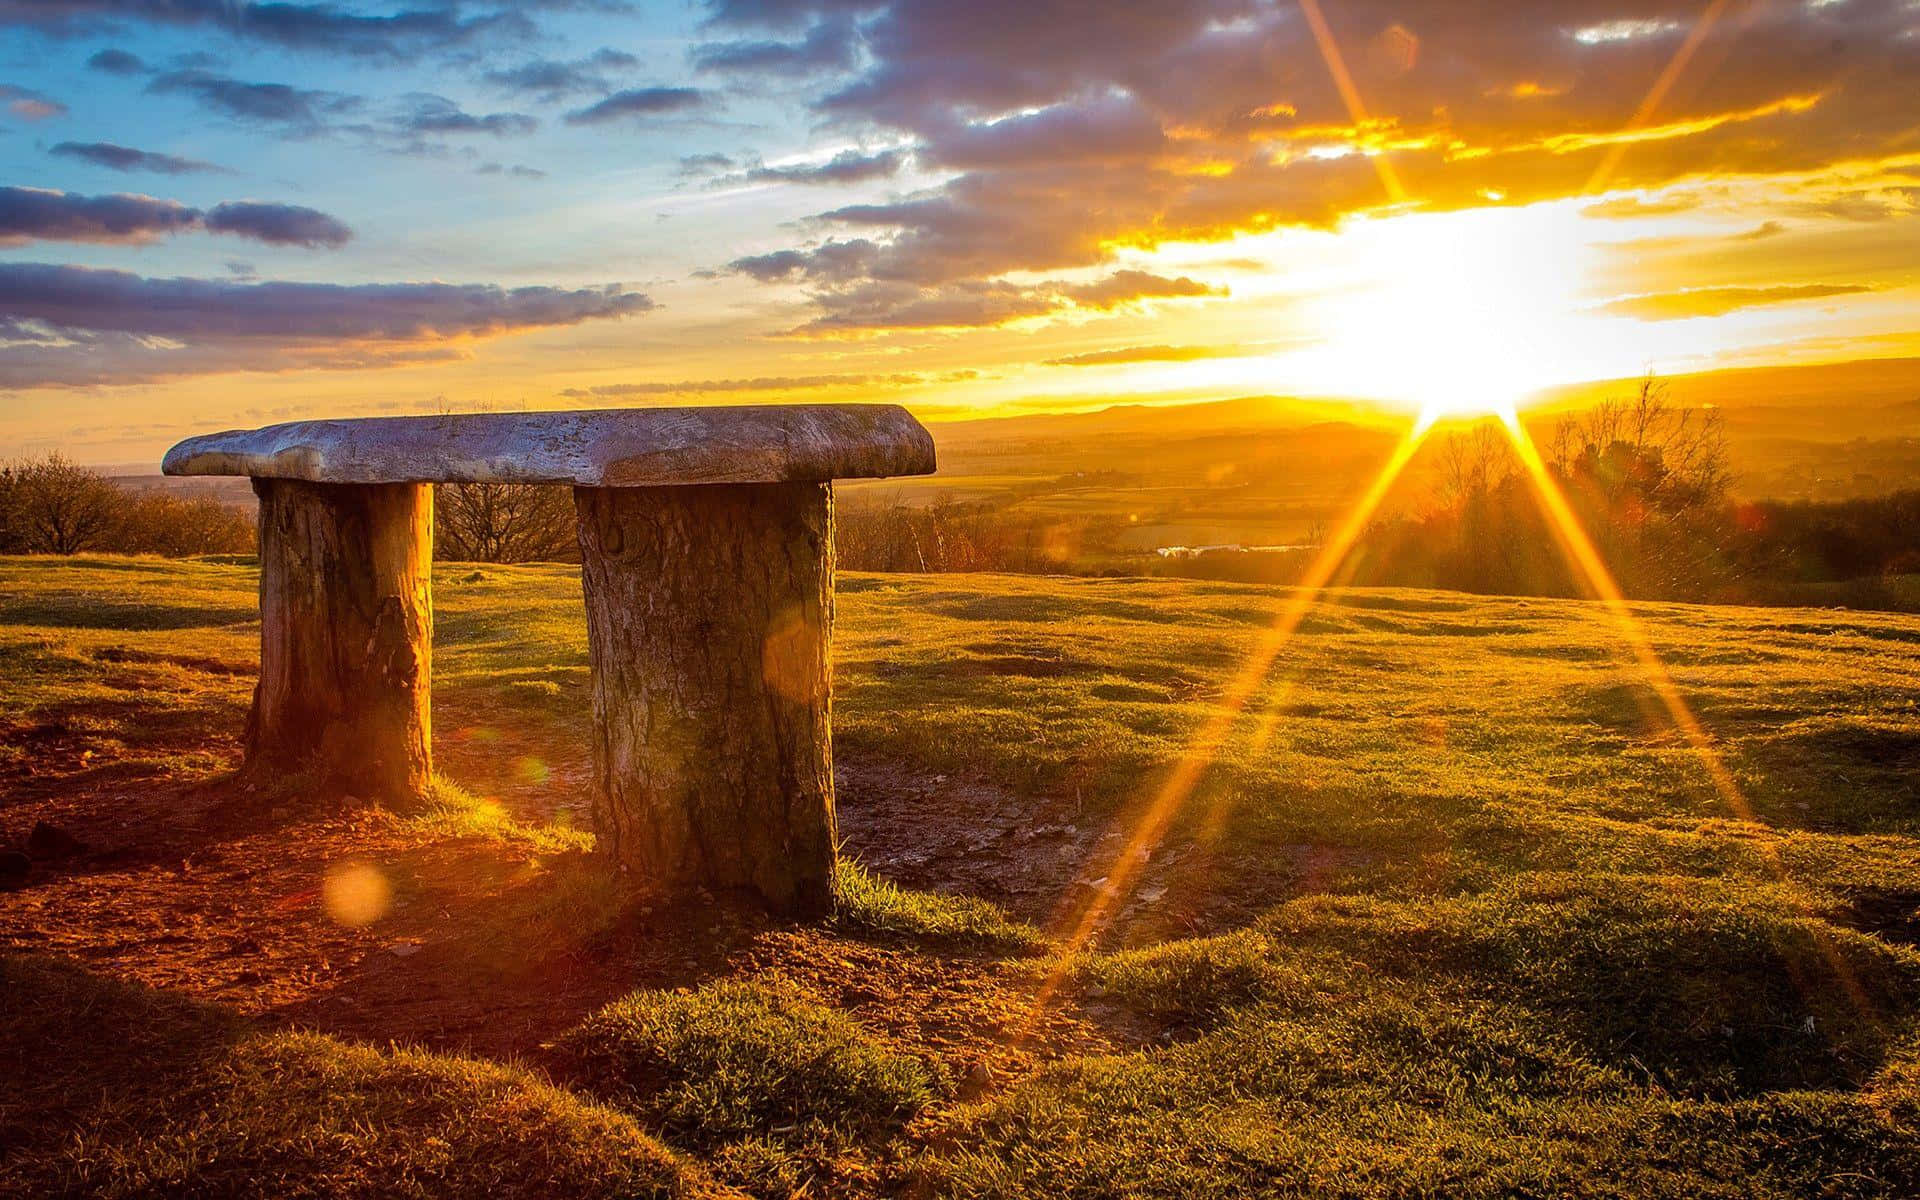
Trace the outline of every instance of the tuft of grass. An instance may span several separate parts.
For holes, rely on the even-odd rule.
[[[477,797],[459,785],[435,775],[426,805],[420,812],[403,819],[411,826],[442,837],[474,837],[524,845],[536,852],[550,854],[589,851],[596,845],[592,832],[554,823],[533,823],[515,819],[499,802]]]
[[[1232,1008],[1306,989],[1308,983],[1282,959],[1276,946],[1266,935],[1254,930],[1241,930],[1226,934],[1168,942],[1112,954],[1086,957],[1075,965],[1075,978],[1089,995],[1109,1000],[1158,1018],[1188,1022],[1209,1020]]]
[[[0,986],[10,999],[0,1010],[0,1058],[10,1082],[0,1121],[10,1152],[0,1164],[0,1193],[15,1195],[107,1195],[426,1197],[705,1197],[723,1190],[641,1131],[628,1117],[546,1084],[520,1068],[412,1050],[380,1050],[312,1033],[255,1034],[231,1016],[150,990],[100,979],[66,963],[16,958],[0,960]]]
[[[1013,920],[991,903],[974,897],[937,895],[905,889],[876,875],[857,862],[841,858],[836,867],[838,902],[833,922],[844,931],[905,938],[939,946],[1021,953],[1037,951],[1048,943],[1044,935],[1031,925]]]
[[[844,1014],[819,1004],[788,982],[770,978],[712,983],[692,992],[638,991],[598,1011],[556,1040],[556,1056],[592,1091],[662,1127],[678,1143],[704,1148],[742,1139],[774,1136],[784,1141],[861,1138],[901,1122],[932,1101],[945,1085],[928,1065],[881,1042]]]

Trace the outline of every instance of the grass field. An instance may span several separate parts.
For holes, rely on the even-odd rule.
[[[1604,609],[1583,603],[1399,591],[1336,592],[1307,619],[1158,840],[1128,845],[1160,783],[1222,703],[1226,682],[1287,599],[1284,590],[1164,581],[843,575],[839,596],[835,731],[849,902],[832,922],[789,927],[728,907],[636,911],[603,884],[585,847],[587,666],[574,570],[442,565],[436,577],[435,750],[447,782],[435,813],[404,820],[286,786],[248,795],[231,782],[259,636],[248,563],[0,559],[0,843],[16,845],[43,819],[85,842],[0,900],[0,1188],[5,1194],[679,1194],[985,1196],[1900,1196],[1920,1189],[1920,617],[1832,610],[1636,605],[1635,614],[1705,726],[1752,817],[1731,811],[1693,747],[1672,729]],[[1121,900],[1084,949],[1063,935],[1116,878]],[[361,918],[334,898],[369,874],[384,897]]]

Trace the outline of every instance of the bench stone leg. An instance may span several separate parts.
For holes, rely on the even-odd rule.
[[[821,914],[833,905],[835,840],[830,734],[829,652],[833,613],[831,491],[825,482],[576,489],[594,697],[595,818],[602,849],[639,884],[674,892],[696,887],[751,889],[777,911],[799,915]]]
[[[247,772],[261,782],[286,771],[315,771],[323,785],[400,809],[417,806],[426,796],[431,772],[430,739],[432,489],[424,484],[345,485],[258,478],[262,663],[246,737]]]

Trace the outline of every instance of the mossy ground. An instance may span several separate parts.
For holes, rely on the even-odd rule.
[[[637,911],[586,856],[586,663],[577,580],[566,567],[452,568],[437,579],[436,752],[449,784],[435,813],[402,820],[289,785],[251,797],[229,787],[258,639],[246,563],[0,560],[0,834],[11,843],[48,818],[90,844],[0,898],[0,945],[8,949],[0,1047],[12,1078],[0,1190],[228,1193],[253,1176],[282,1193],[475,1194],[509,1180],[626,1180],[635,1188],[974,1196],[1891,1196],[1920,1190],[1920,626],[1913,617],[1828,610],[1636,605],[1636,616],[1705,724],[1750,813],[1730,812],[1689,743],[1669,726],[1606,611],[1589,604],[1396,591],[1337,593],[1304,624],[1158,840],[1115,875],[1129,832],[1285,597],[1274,589],[1129,580],[850,576],[841,581],[836,714],[849,904],[832,923],[783,927],[736,908]],[[328,902],[349,867],[372,869],[389,895],[366,924],[344,924]],[[1123,901],[1088,947],[1061,944],[1081,907],[1118,877]],[[66,1053],[97,1027],[143,1030]],[[83,1014],[50,1029],[48,1005]]]

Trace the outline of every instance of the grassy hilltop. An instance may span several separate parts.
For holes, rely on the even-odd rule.
[[[1115,1196],[1888,1196],[1920,1190],[1920,617],[1824,610],[1638,605],[1634,611],[1702,720],[1756,819],[1731,813],[1597,605],[1403,591],[1336,592],[1305,623],[1158,842],[1128,845],[1153,795],[1286,597],[1283,589],[1163,581],[851,575],[840,580],[835,726],[848,903],[832,923],[789,927],[719,904],[693,911],[626,908],[588,862],[585,632],[572,568],[441,565],[436,578],[436,809],[403,819],[285,784],[246,796],[229,784],[258,652],[253,571],[247,563],[0,559],[0,844],[19,845],[42,819],[80,839],[0,904],[0,1194],[702,1195]],[[1111,879],[1125,896],[1090,949],[1067,956],[1062,934]]]

